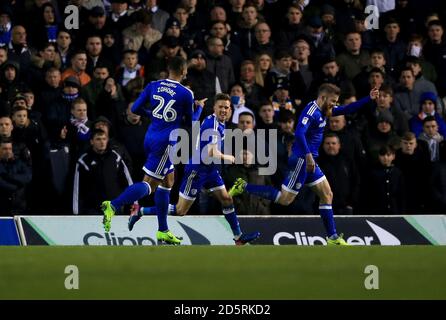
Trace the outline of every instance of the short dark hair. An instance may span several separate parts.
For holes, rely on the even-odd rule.
[[[388,145],[385,145],[379,149],[379,155],[384,156],[382,155],[391,154],[395,154],[395,150],[392,146]]]
[[[295,122],[296,118],[295,119],[295,115],[291,110],[283,109],[279,111],[279,123],[285,123],[291,120]]]
[[[425,118],[424,117],[422,124],[423,122],[423,127],[425,123],[433,121],[437,122],[436,118],[433,116],[430,115],[428,116]]]
[[[337,138],[337,139],[340,144],[340,139],[338,135],[334,132],[329,132],[325,134],[324,137],[324,141],[327,138]]]
[[[91,132],[90,139],[91,140],[92,140],[96,137],[95,136],[101,135],[101,136],[103,135],[108,136],[106,132],[104,130],[96,128],[93,128],[89,131]]]
[[[168,65],[167,67],[169,71],[171,71],[176,74],[180,74],[183,70],[187,69],[187,61],[183,58],[179,56],[176,56],[169,60]]]
[[[254,121],[254,115],[252,113],[245,111],[246,112],[241,112],[239,115],[239,120],[241,116],[250,116]]]
[[[435,20],[433,20],[429,22],[427,28],[428,26],[428,29],[433,26],[439,26],[443,28],[443,25],[441,21],[437,19]]]
[[[404,141],[409,141],[415,139],[416,139],[416,135],[412,132],[408,131],[404,133],[401,139]]]
[[[219,93],[215,95],[214,100],[214,101],[223,100],[227,101],[231,101],[231,99],[229,95],[225,93]]]
[[[393,98],[394,93],[392,87],[389,85],[382,85],[379,90],[381,92],[391,95]]]

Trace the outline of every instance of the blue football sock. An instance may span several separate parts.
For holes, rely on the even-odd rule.
[[[155,215],[157,214],[156,207],[154,206],[152,207],[143,207],[142,210],[142,214],[145,215]],[[168,215],[176,215],[176,205],[172,204],[169,204],[168,207]]]
[[[257,185],[247,184],[245,190],[247,192],[266,199],[276,202],[278,198],[280,191],[271,186],[261,185]]]
[[[223,207],[223,213],[231,228],[233,233],[236,237],[241,235],[242,234],[237,216],[233,205],[225,207]]]
[[[159,224],[158,230],[161,231],[167,231],[168,229],[167,219],[169,202],[170,198],[170,188],[167,188],[160,186],[156,189],[155,194],[155,200],[156,212],[158,219],[158,226]]]
[[[337,238],[335,223],[333,215],[332,205],[330,204],[320,204],[319,207],[319,212],[324,224],[328,237]]]
[[[147,195],[151,193],[150,185],[146,182],[140,182],[129,186],[115,199],[111,201],[111,205],[115,208],[115,210],[119,211],[123,205],[127,204],[131,204]]]
[[[153,207],[143,207],[142,210],[142,214],[145,215],[156,215],[156,208],[155,206]]]

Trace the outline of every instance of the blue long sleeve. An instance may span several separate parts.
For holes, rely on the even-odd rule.
[[[334,108],[332,114],[334,116],[349,114],[354,113],[360,109],[363,106],[370,102],[371,100],[370,95],[366,97],[361,99],[357,101],[347,105],[343,106],[339,106]]]
[[[132,106],[131,111],[131,112],[141,116],[145,116],[144,110],[144,106],[149,102],[150,102],[150,88],[151,90],[150,83],[143,91],[139,96]]]

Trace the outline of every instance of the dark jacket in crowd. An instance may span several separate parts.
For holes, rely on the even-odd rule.
[[[26,195],[26,188],[31,181],[32,177],[32,171],[30,166],[24,162],[18,159],[10,159],[8,160],[0,160],[0,215],[8,215],[18,213],[23,213],[27,208]]]
[[[100,214],[100,206],[102,202],[107,199],[112,199],[118,196],[125,188],[133,183],[129,172],[125,163],[120,155],[115,151],[109,148],[104,154],[99,154],[90,149],[79,158],[76,165],[74,178],[73,191],[73,214]]]

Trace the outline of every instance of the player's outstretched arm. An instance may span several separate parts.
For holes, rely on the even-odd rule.
[[[357,101],[350,104],[344,106],[340,106],[333,108],[332,115],[335,116],[349,114],[357,112],[360,108],[367,104],[371,101],[377,99],[379,95],[379,88],[374,88],[369,92],[371,93],[367,96]]]

